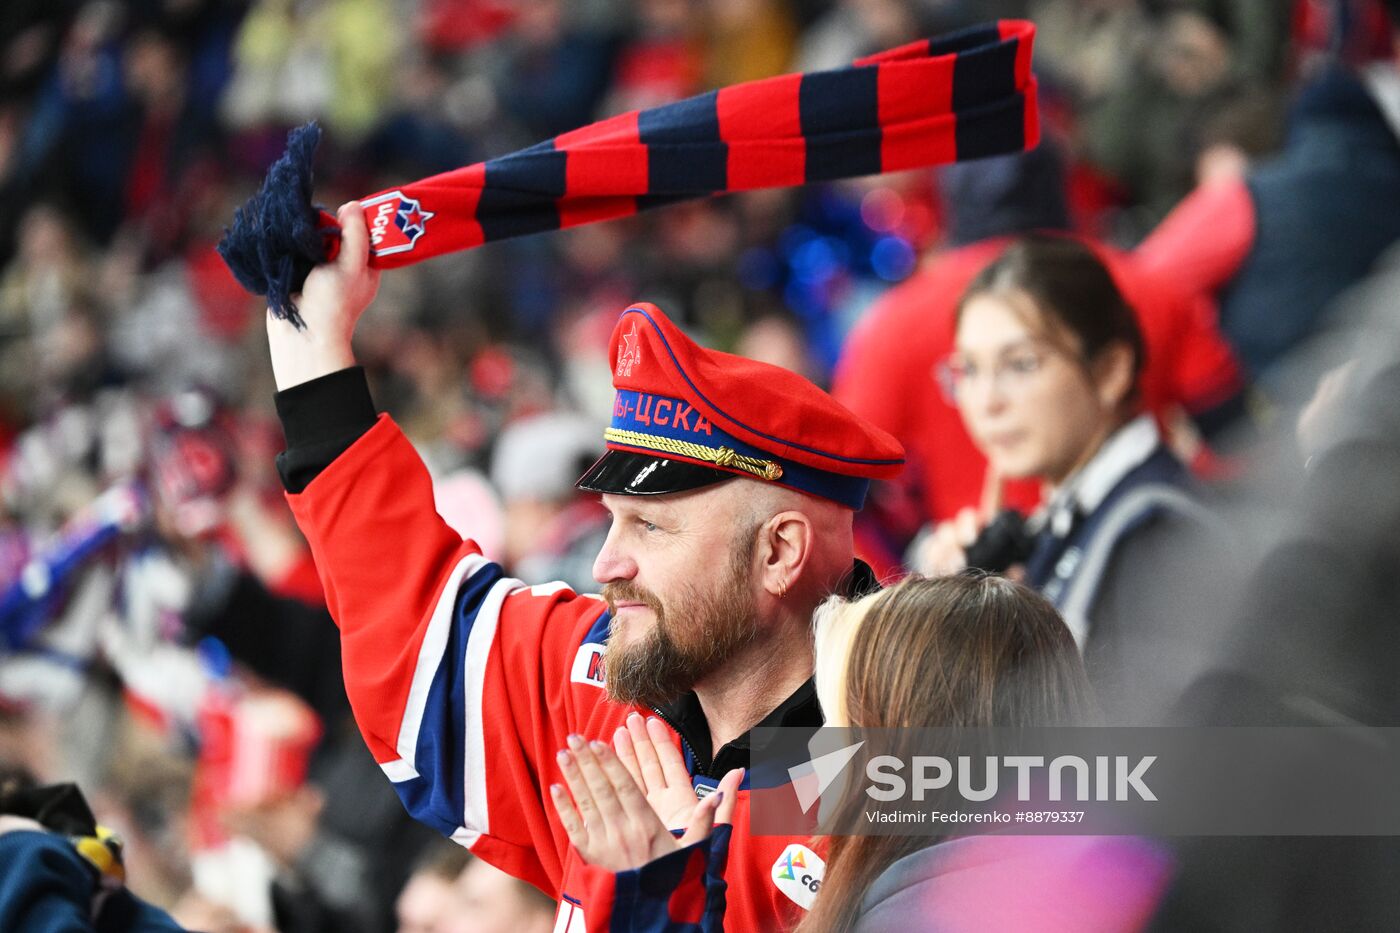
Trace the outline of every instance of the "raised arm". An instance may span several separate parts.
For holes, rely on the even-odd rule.
[[[362,207],[358,201],[351,201],[339,208],[337,217],[342,229],[341,248],[335,261],[316,267],[309,275],[297,303],[306,327],[300,330],[287,320],[268,314],[267,323],[271,357],[277,389],[283,391],[355,365],[352,348],[352,336],[359,318],[373,300],[379,287],[380,272],[367,266],[369,239]]]
[[[569,689],[569,665],[605,604],[558,587],[525,588],[444,523],[436,512],[431,478],[417,453],[389,416],[376,414],[362,370],[355,365],[350,342],[356,323],[377,292],[378,273],[366,267],[367,238],[361,209],[356,203],[342,208],[343,246],[336,261],[313,270],[298,301],[305,330],[269,316],[268,331],[287,446],[278,463],[293,513],[311,548],[338,629],[347,696],[363,737],[410,813],[512,874],[549,891],[558,890],[564,834],[544,802],[541,776],[557,771],[552,754],[578,718]]]

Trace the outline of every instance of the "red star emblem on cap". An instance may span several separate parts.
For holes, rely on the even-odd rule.
[[[616,376],[625,378],[630,377],[635,366],[640,363],[640,349],[638,327],[634,321],[630,331],[621,335],[625,345],[623,353],[618,359]]]

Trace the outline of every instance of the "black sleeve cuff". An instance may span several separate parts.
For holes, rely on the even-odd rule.
[[[277,459],[277,467],[285,488],[292,493],[301,493],[312,480],[375,424],[377,416],[363,368],[356,366],[337,371],[277,393],[275,397],[276,408],[283,427],[287,448]]]

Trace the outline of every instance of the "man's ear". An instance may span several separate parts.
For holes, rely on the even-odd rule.
[[[812,558],[816,545],[814,525],[810,518],[801,512],[789,510],[776,514],[763,524],[760,533],[761,537],[755,558],[760,561],[760,581],[763,588],[776,598],[782,598],[798,587],[804,572]]]
[[[1117,411],[1132,394],[1135,380],[1135,356],[1130,346],[1124,343],[1114,343],[1101,350],[1092,366],[1095,388],[1101,407],[1107,411]]]

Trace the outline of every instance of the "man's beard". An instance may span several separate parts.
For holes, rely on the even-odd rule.
[[[670,702],[689,690],[755,640],[758,632],[756,605],[750,590],[751,563],[757,542],[752,532],[733,544],[726,577],[706,591],[694,583],[681,588],[665,607],[655,595],[627,581],[605,584],[601,591],[614,615],[612,625],[616,626],[616,603],[631,601],[643,603],[656,617],[652,631],[624,648],[610,637],[605,664],[605,686],[612,701],[652,708]]]

